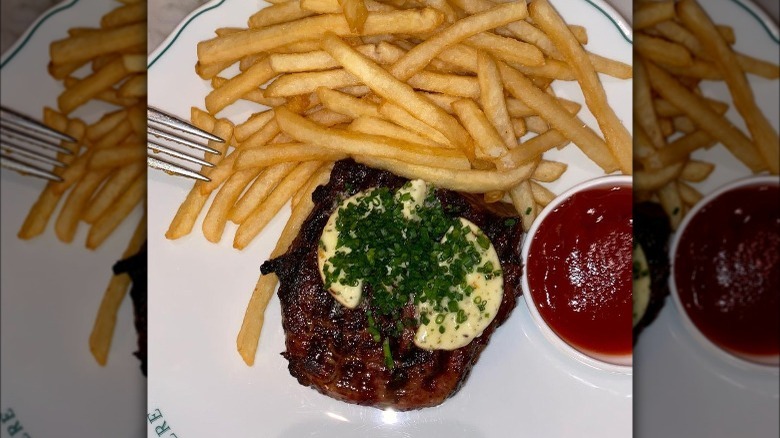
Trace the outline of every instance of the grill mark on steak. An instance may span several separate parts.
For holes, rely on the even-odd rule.
[[[342,160],[335,165],[328,185],[318,187],[313,194],[315,206],[286,254],[263,264],[261,268],[264,274],[275,272],[280,279],[279,296],[282,312],[282,323],[286,338],[286,351],[281,354],[287,359],[290,373],[302,385],[311,387],[326,395],[346,402],[382,408],[389,407],[399,410],[408,410],[438,405],[458,391],[465,381],[496,328],[506,320],[514,308],[520,293],[522,228],[519,220],[508,223],[505,216],[496,214],[474,197],[467,198],[452,191],[437,189],[436,194],[448,214],[464,217],[479,226],[491,240],[498,254],[504,274],[504,295],[496,317],[480,336],[464,347],[451,351],[439,350],[429,351],[418,348],[413,342],[416,327],[406,327],[399,338],[390,338],[395,322],[374,312],[376,326],[385,338],[389,338],[394,364],[392,371],[386,366],[381,342],[375,341],[369,332],[366,311],[371,308],[372,292],[368,286],[358,307],[350,310],[338,303],[325,288],[319,273],[316,255],[321,233],[328,219],[342,200],[368,188],[382,186],[396,190],[408,180],[384,171],[372,169],[349,160]],[[414,307],[410,305],[403,310],[405,316],[414,316]]]

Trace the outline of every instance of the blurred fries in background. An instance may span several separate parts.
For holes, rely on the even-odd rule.
[[[777,80],[780,75],[778,65],[742,54],[733,49],[735,38],[732,28],[714,23],[695,0],[670,1],[635,1],[636,54],[635,62],[634,123],[635,143],[634,147],[635,187],[638,199],[652,199],[660,203],[670,218],[674,229],[678,226],[689,209],[702,197],[689,183],[704,181],[715,168],[714,164],[691,159],[691,154],[720,143],[752,172],[777,174],[780,161],[778,135],[756,103],[746,75],[755,75],[768,80]],[[701,81],[723,81],[729,90],[732,102],[723,102],[707,98],[700,89]],[[743,132],[725,117],[725,113],[732,104],[748,127]]]
[[[30,210],[18,233],[20,239],[31,239],[44,233],[53,218],[55,234],[61,242],[73,242],[80,224],[89,226],[85,246],[90,249],[97,249],[131,213],[139,205],[145,205],[146,189],[145,137],[146,133],[146,1],[123,1],[114,9],[103,16],[97,28],[73,28],[65,38],[50,43],[49,75],[62,82],[64,89],[57,99],[57,109],[43,108],[43,123],[67,133],[78,141],[74,144],[64,144],[74,155],[59,157],[69,165],[54,171],[64,180],[47,184]],[[90,350],[101,366],[106,364],[119,306],[130,285],[130,278],[126,273],[111,278],[90,338]],[[128,257],[138,251],[146,237],[146,221],[143,217],[124,255]],[[81,108],[97,101],[101,101],[106,111],[84,110],[86,121],[79,116]],[[55,214],[59,203],[63,200],[59,213]]]

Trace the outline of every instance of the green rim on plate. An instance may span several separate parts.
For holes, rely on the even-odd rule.
[[[10,53],[0,64],[0,69],[4,67],[7,63],[13,59],[29,41],[38,28],[54,15],[68,9],[80,1],[78,0],[73,0],[68,3],[58,5],[48,11],[35,23],[31,29],[27,31],[23,39]]]
[[[192,21],[204,13],[215,9],[225,3],[226,0],[220,0],[219,2],[204,9],[196,13],[188,19],[180,26],[178,28],[175,35],[161,51],[148,63],[147,68],[151,68],[169,49],[173,45],[184,30]],[[595,8],[612,22],[612,23],[618,30],[624,39],[630,44],[632,44],[632,36],[628,30],[622,28],[611,14],[607,12],[600,6],[595,3],[591,0],[584,0],[589,4]]]

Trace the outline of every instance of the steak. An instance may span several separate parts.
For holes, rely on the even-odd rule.
[[[481,335],[464,347],[454,350],[423,350],[413,343],[416,327],[408,326],[403,328],[400,336],[390,337],[395,329],[398,334],[396,322],[373,311],[370,286],[365,286],[361,302],[354,310],[344,307],[334,299],[324,285],[319,272],[317,260],[318,244],[323,228],[342,200],[359,192],[374,187],[400,188],[407,180],[389,172],[373,169],[348,159],[335,164],[328,184],[317,188],[312,195],[315,206],[286,254],[265,262],[260,269],[265,274],[275,272],[280,280],[279,295],[287,350],[281,354],[287,359],[290,373],[302,385],[314,388],[321,393],[341,401],[380,408],[392,407],[397,410],[409,410],[438,405],[461,388],[495,330],[509,317],[521,292],[520,282],[522,270],[520,250],[524,234],[519,220],[511,207],[501,203],[486,204],[478,197],[441,189],[434,191],[446,214],[467,219],[477,225],[491,239],[500,260],[504,278],[503,298],[496,316]],[[376,341],[368,331],[369,325],[367,313],[370,309],[375,317],[374,325],[381,333],[383,338],[389,338],[393,362],[392,367],[386,366],[382,343]],[[414,317],[414,306],[410,303],[402,310],[404,317]]]
[[[646,201],[635,205],[633,209],[634,231],[635,242],[642,246],[650,272],[650,298],[644,314],[633,330],[633,343],[636,344],[640,333],[653,322],[663,307],[669,293],[668,281],[670,269],[668,241],[672,230],[668,217],[662,207],[658,203]]]

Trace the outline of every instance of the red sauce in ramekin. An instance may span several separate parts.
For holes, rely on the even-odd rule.
[[[573,347],[589,355],[625,356],[632,353],[632,258],[633,254],[632,217],[632,188],[627,186],[596,187],[575,193],[556,207],[540,224],[531,242],[526,266],[528,283],[535,306],[549,327],[561,338]]]
[[[780,199],[777,184],[759,184],[735,188],[721,194],[705,205],[691,218],[683,231],[675,250],[673,275],[678,297],[688,316],[701,333],[716,345],[739,356],[776,356],[780,351]]]

